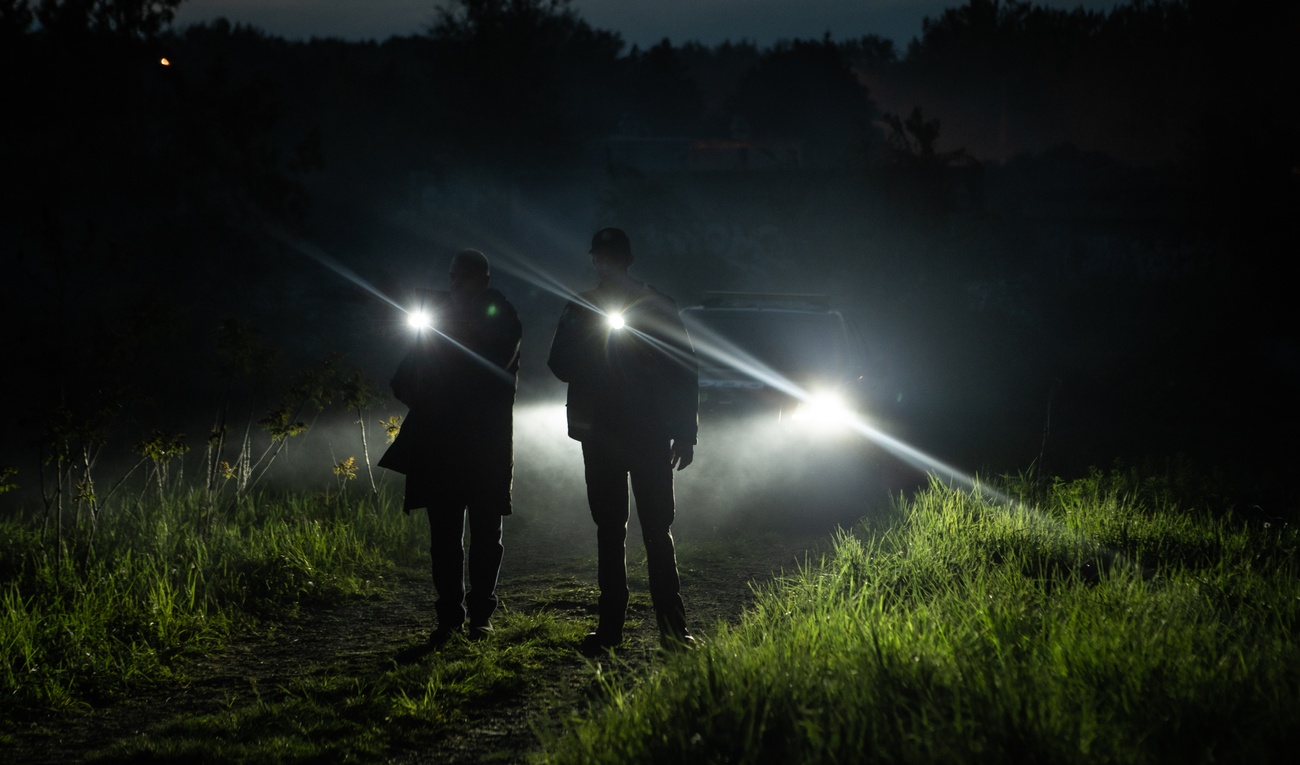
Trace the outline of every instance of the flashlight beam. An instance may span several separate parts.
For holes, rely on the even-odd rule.
[[[859,421],[855,421],[854,428],[860,435],[875,442],[904,461],[932,475],[988,495],[1009,507],[1020,508],[1024,505],[979,482],[956,468],[932,457],[913,447]],[[478,237],[500,254],[495,266],[553,295],[603,314],[601,309],[582,299],[580,295],[544,269],[534,263],[530,257],[502,238],[497,231],[482,230]],[[807,401],[811,394],[721,337],[705,337],[694,346],[698,356],[724,362],[743,370],[756,379],[801,400]],[[546,216],[523,209],[520,214],[528,219],[527,226],[541,239],[566,252],[571,251],[573,242],[566,232],[551,222]],[[411,232],[427,240],[436,240],[432,233],[410,226]],[[664,344],[664,351],[685,363],[682,352]],[[692,340],[704,333],[691,333]],[[647,338],[660,346],[653,338]]]
[[[408,322],[419,313],[405,307],[375,287],[362,277],[315,245],[294,236],[277,224],[266,222],[266,227],[270,234],[283,244],[318,262],[391,306],[408,315]],[[427,327],[507,382],[514,384],[514,377],[501,367],[449,336],[433,327]]]
[[[516,379],[508,372],[497,364],[467,347],[452,337],[435,328],[431,330],[438,334],[448,342],[485,367],[495,375],[504,381],[513,385]]]
[[[273,237],[285,245],[316,261],[378,298],[404,313],[411,313],[408,309],[401,305],[336,259],[329,255],[320,248],[293,235],[277,224],[266,222],[266,227]]]
[[[914,467],[985,494],[1011,507],[1019,504],[1007,496],[980,483],[963,472],[855,418],[852,425],[855,431],[876,443]],[[773,388],[806,402],[812,395],[721,336],[696,331],[702,342],[694,346],[697,354],[739,369]],[[410,314],[411,310],[403,306],[317,246],[292,235],[281,226],[264,220],[265,227],[275,239],[326,267],[403,313]],[[574,302],[600,314],[606,313],[542,268],[522,257],[511,257],[510,248],[502,247],[501,268],[557,296]],[[691,361],[690,353],[631,327],[627,328],[679,363],[686,364]],[[504,369],[434,328],[434,331],[508,382],[514,380]]]
[[[813,395],[724,338],[711,332],[697,330],[690,335],[696,356],[737,368],[764,384],[802,401],[810,400]],[[1010,506],[1018,503],[982,484],[955,467],[929,456],[917,449],[855,418],[852,428],[861,436],[869,439],[912,466],[947,481],[985,493]],[[497,262],[499,268],[549,293],[605,316],[605,311],[581,297],[579,293],[509,245],[498,241],[496,249],[502,254]],[[679,348],[632,328],[626,327],[622,331],[631,331],[681,364],[692,363],[691,356]],[[534,223],[539,230],[544,230],[557,242],[564,240],[564,236],[539,217]],[[496,237],[484,231],[485,239],[496,241]]]

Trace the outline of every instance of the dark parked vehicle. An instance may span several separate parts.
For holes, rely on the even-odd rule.
[[[695,343],[700,364],[700,400],[702,416],[760,416],[791,424],[842,425],[864,402],[862,353],[843,315],[830,307],[829,298],[821,295],[707,292],[699,305],[684,308],[680,313]]]
[[[681,314],[696,349],[700,370],[701,446],[696,455],[722,478],[718,483],[728,487],[725,499],[775,509],[783,518],[820,524],[852,522],[862,515],[880,485],[877,452],[862,423],[869,422],[866,391],[867,375],[861,344],[845,317],[831,306],[828,297],[816,295],[707,292],[699,304],[682,309]]]

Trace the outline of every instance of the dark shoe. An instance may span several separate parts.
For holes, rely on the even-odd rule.
[[[461,634],[461,628],[459,624],[454,627],[444,627],[440,625],[431,632],[428,641],[429,645],[435,647],[443,645],[455,637]]]
[[[468,629],[467,638],[472,641],[476,641],[483,640],[493,635],[495,630],[489,621],[481,622],[471,621]]]
[[[695,639],[689,634],[678,635],[668,634],[661,634],[660,641],[661,649],[666,652],[682,652],[692,650],[697,646]]]
[[[587,634],[580,645],[580,653],[584,656],[591,658],[601,655],[621,644],[622,636],[597,631]]]

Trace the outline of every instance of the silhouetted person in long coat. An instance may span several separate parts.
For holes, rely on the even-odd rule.
[[[378,464],[407,475],[404,510],[427,507],[431,530],[432,579],[437,593],[437,626],[429,639],[438,644],[461,631],[468,610],[470,639],[483,637],[491,632],[491,618],[497,606],[496,586],[503,554],[503,517],[512,513],[511,494],[513,464],[512,415],[518,373],[521,325],[514,306],[498,291],[489,287],[490,270],[487,258],[477,250],[463,250],[454,257],[449,270],[450,290],[432,309],[432,327],[424,329],[392,379],[393,394],[410,409],[397,438]],[[470,533],[468,557],[469,591],[465,591],[463,535],[467,516]]]
[[[582,443],[588,500],[598,537],[599,626],[584,640],[582,650],[589,655],[621,643],[628,599],[625,545],[629,511],[629,478],[646,551],[649,584],[662,646],[672,649],[690,645],[671,529],[675,514],[672,471],[692,464],[698,426],[698,372],[692,345],[672,299],[627,274],[633,260],[629,238],[620,229],[603,229],[594,236],[590,253],[600,285],[564,306],[547,363],[559,379],[568,383],[567,410],[569,435]]]

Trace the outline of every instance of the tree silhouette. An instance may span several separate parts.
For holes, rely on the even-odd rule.
[[[184,0],[41,0],[35,11],[35,16],[43,29],[55,34],[104,34],[145,40],[154,39],[172,23],[176,9]]]
[[[678,51],[667,38],[659,43],[644,51],[634,48],[624,60],[625,75],[619,85],[621,100],[624,104],[621,128],[623,132],[641,132],[657,136],[698,136],[703,128],[704,102],[698,86],[694,80],[686,71]]]
[[[734,114],[743,119],[758,138],[777,139],[799,138],[804,141],[806,158],[814,166],[837,166],[851,159],[860,146],[861,136],[868,131],[877,114],[868,92],[852,73],[835,45],[829,39],[821,41],[797,41],[779,45],[761,59],[756,67],[741,79],[729,104]]]
[[[890,159],[886,166],[895,203],[902,202],[902,207],[929,217],[939,216],[951,210],[953,179],[949,169],[960,164],[974,164],[964,148],[946,151],[939,151],[940,123],[939,119],[927,119],[920,107],[915,107],[906,120],[894,114],[885,114],[883,120],[890,130],[886,136],[890,151]]]
[[[606,136],[617,122],[619,108],[613,87],[617,56],[623,44],[617,34],[595,30],[570,9],[568,0],[456,0],[440,8],[429,34],[435,43],[434,62],[441,81],[431,95],[445,101],[450,117],[447,136],[458,151],[469,151],[479,162],[513,174],[527,168],[553,167],[574,160],[593,138]]]
[[[0,54],[7,71],[23,72],[0,85],[9,128],[0,150],[6,181],[0,194],[0,230],[5,230],[3,300],[12,311],[13,359],[27,374],[6,376],[5,393],[34,403],[26,412],[36,419],[44,412],[118,411],[128,403],[136,410],[177,399],[178,356],[188,351],[186,329],[196,330],[216,301],[243,298],[242,284],[266,251],[251,242],[265,218],[290,218],[302,204],[301,186],[273,133],[279,115],[269,91],[229,83],[219,67],[205,70],[176,55],[176,40],[163,32],[178,2],[100,2],[7,3],[3,34],[14,35]],[[146,306],[156,322],[139,321],[137,306]],[[162,339],[150,327],[173,330]]]

